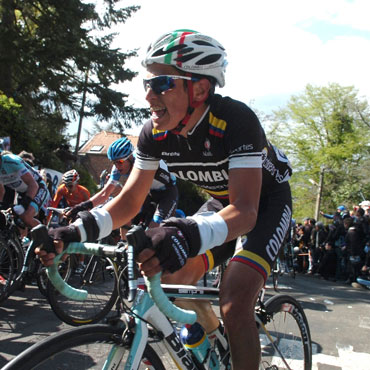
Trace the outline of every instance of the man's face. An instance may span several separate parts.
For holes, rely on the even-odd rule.
[[[71,185],[66,185],[67,188],[69,193],[73,193],[76,189],[77,188],[77,184],[69,184]]]
[[[179,123],[186,115],[189,102],[188,99],[188,93],[184,86],[184,80],[177,79],[179,80],[174,80],[175,84],[173,88],[158,95],[150,88],[147,88],[146,95],[146,99],[150,105],[151,117],[154,127],[159,130],[171,130],[177,127]],[[178,71],[172,66],[153,63],[146,68],[148,72],[146,77],[147,79],[158,76],[165,75],[180,75]]]
[[[128,159],[124,160],[121,159],[121,160],[112,161],[112,162],[115,166],[121,175],[126,175],[130,172],[131,166],[130,160],[131,156]]]

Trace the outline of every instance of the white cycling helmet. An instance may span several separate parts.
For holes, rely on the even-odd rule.
[[[67,186],[71,186],[76,184],[79,182],[80,178],[79,173],[74,169],[73,169],[63,174],[62,178],[62,182]]]
[[[224,47],[214,39],[196,31],[181,29],[164,34],[149,46],[146,56],[142,63],[144,68],[153,63],[166,64],[171,65],[182,71],[201,75],[210,76],[214,78],[219,86],[223,87],[225,84],[226,53]]]

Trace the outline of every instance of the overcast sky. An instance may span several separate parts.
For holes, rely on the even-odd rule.
[[[255,0],[187,0],[183,1],[165,0],[123,0],[123,6],[141,5],[141,9],[137,12],[118,29],[119,34],[115,44],[124,51],[139,48],[139,57],[130,61],[129,66],[140,73],[132,83],[125,83],[117,88],[131,95],[130,101],[138,106],[146,107],[142,82],[145,72],[140,62],[145,51],[150,42],[166,32],[181,28],[193,29],[213,37],[225,47],[227,53],[228,65],[226,72],[226,86],[217,92],[245,102],[266,113],[285,105],[291,95],[301,93],[308,83],[322,87],[333,81],[344,86],[353,85],[370,103],[370,0]]]

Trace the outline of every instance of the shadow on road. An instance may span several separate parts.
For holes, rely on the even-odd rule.
[[[0,309],[0,368],[6,364],[12,358],[38,341],[66,327],[53,313],[45,297],[41,295],[37,287],[31,286],[27,286],[24,292],[18,291],[1,304]]]

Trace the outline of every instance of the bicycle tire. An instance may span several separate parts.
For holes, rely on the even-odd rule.
[[[49,303],[53,311],[59,319],[68,324],[74,326],[86,325],[96,323],[102,320],[110,311],[117,300],[118,296],[117,289],[117,281],[115,273],[115,266],[111,260],[98,257],[92,256],[85,268],[84,272],[80,275],[72,272],[66,280],[70,286],[80,289],[88,290],[88,298],[83,301],[79,301],[73,300],[64,296],[57,291],[49,280],[47,288],[47,295]],[[94,263],[97,263],[94,271]]]
[[[267,335],[260,327],[261,353],[261,363],[263,369],[272,369],[276,368],[280,369],[311,370],[312,366],[312,347],[310,331],[307,319],[303,309],[299,302],[292,297],[287,295],[276,295],[269,299],[265,304],[265,309],[267,313],[267,323],[265,323],[265,327],[269,334]],[[288,368],[277,351],[280,351],[289,366]],[[277,349],[273,347],[272,342],[276,345]],[[267,337],[271,335],[271,340]]]
[[[21,273],[23,266],[24,261],[24,257],[25,257],[23,249],[19,241],[12,238],[7,241],[8,248],[9,247],[12,252],[13,261],[14,267],[14,275],[9,290],[9,295],[13,293],[14,291],[18,289],[19,283],[17,282],[17,278]]]
[[[10,288],[12,283],[15,278],[15,272],[13,260],[12,252],[6,243],[2,240],[0,240],[0,303],[6,300],[10,294]]]
[[[44,297],[47,297],[47,290],[48,278],[47,274],[46,269],[40,262],[38,262],[36,279],[39,290]]]
[[[101,324],[96,324],[70,329],[47,338],[24,351],[6,365],[2,370],[43,370],[56,369],[61,370],[66,369],[101,369],[106,359],[113,344],[119,344],[123,334],[124,328]],[[165,370],[161,359],[151,346],[147,343],[139,370],[144,369]],[[126,362],[129,351],[125,350],[124,357],[120,363]]]

